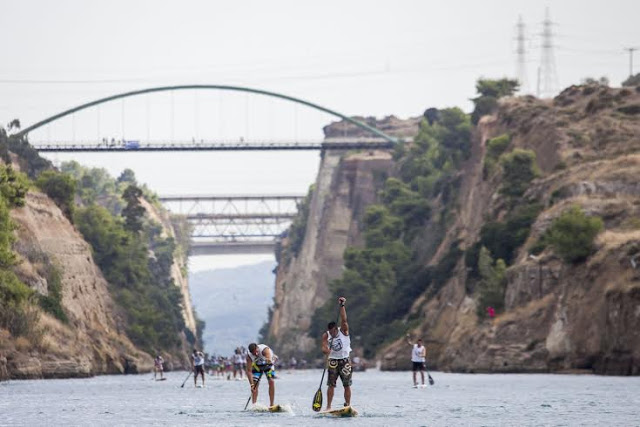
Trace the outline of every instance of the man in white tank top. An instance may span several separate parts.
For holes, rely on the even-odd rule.
[[[247,376],[251,387],[252,399],[252,403],[255,404],[258,396],[258,388],[259,380],[263,375],[267,377],[269,388],[270,406],[274,406],[275,386],[275,373],[274,365],[278,358],[267,345],[252,343],[248,347],[248,353],[246,358],[247,366]]]
[[[414,387],[417,387],[417,381],[416,374],[419,370],[421,377],[422,385],[425,385],[424,371],[426,359],[426,350],[422,343],[422,339],[418,339],[416,344],[411,343],[409,335],[407,335],[407,343],[412,346],[411,359],[413,367],[413,379]]]
[[[327,405],[326,409],[330,411],[338,376],[341,379],[344,389],[345,406],[350,406],[352,377],[352,367],[349,359],[349,355],[351,351],[349,330],[345,305],[347,299],[341,296],[338,300],[340,307],[340,327],[338,328],[335,322],[328,323],[328,331],[323,334],[322,341],[322,350],[324,354],[328,356]]]

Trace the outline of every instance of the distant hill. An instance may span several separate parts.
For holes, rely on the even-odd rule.
[[[256,339],[259,330],[266,320],[268,307],[272,304],[275,277],[273,271],[276,262],[266,261],[261,263],[233,268],[190,273],[189,281],[193,304],[200,318],[207,322],[203,335],[205,350],[209,353],[228,355],[239,345],[246,345]]]

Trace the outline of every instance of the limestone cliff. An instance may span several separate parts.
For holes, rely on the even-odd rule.
[[[470,285],[464,257],[459,257],[448,279],[435,291],[430,289],[418,298],[403,319],[420,324],[409,332],[425,338],[430,367],[461,372],[519,372],[582,371],[606,374],[640,374],[640,200],[640,88],[612,89],[594,84],[569,88],[553,100],[540,100],[530,97],[503,99],[495,115],[484,117],[475,130],[470,157],[459,171],[459,188],[445,229],[431,234],[443,208],[440,201],[434,201],[434,220],[427,221],[414,246],[422,252],[425,266],[435,266],[447,255],[454,244],[467,251],[478,241],[482,227],[490,220],[503,221],[509,205],[499,190],[504,184],[501,172],[487,176],[485,169],[487,140],[506,133],[511,137],[507,151],[519,148],[534,151],[541,175],[531,183],[523,198],[541,203],[542,209],[533,224],[527,241],[520,246],[506,274],[507,282],[504,294],[505,311],[494,319],[481,320],[477,314],[478,295]],[[275,305],[269,331],[282,353],[310,349],[316,339],[306,336],[314,309],[327,298],[327,282],[342,275],[342,253],[347,245],[362,245],[359,218],[367,204],[376,201],[375,169],[391,175],[396,171],[392,159],[375,153],[369,165],[366,153],[339,158],[329,155],[323,158],[311,206],[303,248],[289,264],[278,266]],[[573,265],[561,260],[550,247],[535,257],[530,250],[558,216],[575,204],[588,215],[602,217],[605,229],[596,239],[596,250],[585,262]],[[409,348],[404,340],[398,340],[379,351],[383,369],[409,369]],[[325,129],[327,137],[359,136],[358,132],[340,124]],[[412,123],[401,128],[418,130]]]
[[[189,289],[188,278],[186,274],[187,256],[182,250],[177,250],[174,254],[174,262],[171,269],[171,277],[180,289],[183,299],[183,303],[182,312],[186,328],[189,329],[194,336],[196,335],[196,322]],[[141,199],[141,203],[150,219],[162,225],[162,238],[170,237],[175,239],[176,235],[168,211],[160,209],[150,203],[145,199]]]
[[[36,378],[81,377],[99,374],[133,372],[149,370],[152,365],[152,358],[147,354],[136,349],[123,332],[121,319],[108,291],[108,284],[93,260],[91,249],[56,205],[44,194],[31,190],[26,197],[26,206],[11,211],[12,220],[17,224],[15,250],[21,259],[15,271],[22,281],[38,292],[44,294],[48,293],[47,270],[54,267],[60,272],[62,287],[62,304],[69,319],[67,325],[45,313],[41,314],[40,325],[44,334],[40,343],[35,346],[23,337],[14,339],[5,331],[0,331],[3,336],[0,342],[0,376],[3,372],[6,378]]]
[[[34,325],[30,334],[15,337],[0,328],[0,379],[83,377],[101,374],[148,372],[152,367],[152,356],[137,348],[126,335],[125,315],[111,297],[110,287],[93,258],[91,247],[58,207],[48,196],[32,188],[27,195],[25,207],[11,209],[11,217],[16,226],[13,250],[18,256],[18,262],[14,269],[20,280],[40,295],[49,295],[55,275],[62,291],[61,306],[68,320],[63,322],[33,306],[29,308],[29,322]],[[186,328],[196,337],[196,325],[185,271],[186,261],[184,253],[178,249],[174,255],[171,277],[181,292],[184,302],[181,308]],[[188,366],[188,337],[182,332],[180,339],[182,348],[171,354],[163,354],[168,370]],[[174,236],[174,231],[166,213],[141,198],[148,218],[161,225],[163,237]]]
[[[531,98],[509,99],[502,103],[497,114],[481,121],[472,156],[464,170],[456,222],[449,230],[432,262],[436,262],[454,239],[459,239],[466,249],[478,239],[480,227],[489,218],[501,218],[504,201],[497,191],[502,183],[483,179],[482,169],[486,140],[508,131],[513,148],[526,148],[535,151],[542,177],[534,181],[525,196],[543,203],[544,208],[533,225],[528,241],[520,248],[514,264],[508,269],[505,293],[505,313],[492,320],[479,321],[476,314],[476,298],[465,289],[468,273],[463,260],[459,261],[454,274],[437,294],[431,297],[424,296],[413,305],[412,312],[423,320],[413,333],[426,339],[429,363],[439,369],[470,372],[543,372],[565,370],[579,370],[607,374],[640,374],[640,267],[636,261],[640,252],[640,193],[637,178],[640,174],[640,91],[592,86],[570,87],[551,102]],[[580,265],[563,263],[549,248],[537,257],[530,255],[528,249],[569,205],[578,205],[589,215],[597,215],[604,220],[605,230],[597,239],[597,252]],[[407,368],[409,351],[405,343],[400,340],[381,352],[384,369]]]
[[[277,351],[282,355],[307,352],[316,344],[317,338],[307,335],[313,313],[328,297],[328,283],[342,275],[344,249],[348,246],[363,245],[359,226],[365,208],[377,200],[377,192],[385,178],[391,173],[393,161],[389,152],[372,151],[345,155],[334,152],[325,152],[322,158],[310,206],[304,242],[298,255],[287,263],[278,265],[277,271],[273,313],[270,325],[269,334]],[[382,120],[384,129],[392,135],[411,138],[417,131],[418,118],[404,121],[391,117]],[[340,121],[325,128],[327,138],[345,135],[350,136],[361,136],[359,128]],[[377,126],[376,121],[369,119],[367,123]]]

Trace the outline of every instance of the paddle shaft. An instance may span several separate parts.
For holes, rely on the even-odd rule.
[[[185,385],[187,380],[188,380],[192,373],[192,371],[190,371],[188,375],[183,382],[181,386],[181,388],[184,388],[184,384]]]
[[[262,370],[255,384],[254,388],[257,388],[259,385],[260,380],[263,374]],[[251,394],[248,399],[246,404],[245,405],[244,409],[245,411],[247,407],[253,396],[253,390],[252,388]]]
[[[321,389],[323,380],[324,378],[327,367],[327,363],[326,362],[324,367],[323,372],[320,383],[319,388],[320,389]],[[334,337],[332,335],[331,338],[329,341],[329,351],[331,351],[331,348]],[[340,310],[341,307],[339,305],[337,319],[336,324],[337,324],[339,320]],[[327,362],[328,362],[329,355],[327,355]]]
[[[329,359],[329,355],[327,355],[327,360],[325,363],[325,367],[324,367],[318,391],[317,390],[316,395],[319,393],[321,394],[322,385],[327,368],[328,361]],[[331,338],[329,342],[329,352],[331,351],[332,343],[334,338],[332,335]],[[340,311],[341,307],[339,305],[338,312],[336,323],[338,323],[340,315]],[[321,398],[320,401],[322,400]]]
[[[431,376],[429,372],[426,368],[426,363],[425,366],[425,370],[427,373],[428,379],[430,384],[433,385],[435,382]]]

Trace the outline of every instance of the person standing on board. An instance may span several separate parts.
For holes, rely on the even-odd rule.
[[[276,373],[274,367],[277,357],[267,345],[263,344],[251,343],[248,347],[248,353],[246,358],[247,366],[246,374],[250,384],[252,397],[252,403],[255,404],[258,396],[258,386],[260,378],[264,375],[268,379],[269,389],[270,406],[274,406],[275,386],[274,378]]]
[[[352,368],[349,357],[351,351],[349,330],[345,305],[347,299],[341,296],[338,300],[340,307],[340,328],[333,322],[328,323],[328,331],[323,334],[322,341],[322,350],[324,354],[328,356],[327,404],[326,411],[330,410],[338,377],[341,379],[344,389],[344,397],[345,401],[344,406],[350,406],[351,396],[352,374]]]
[[[164,361],[162,357],[158,354],[154,360],[154,378],[155,380],[158,372],[160,373],[160,379],[163,379],[163,365]]]
[[[205,375],[204,369],[205,357],[203,353],[195,348],[194,347],[192,357],[192,367],[194,374],[194,386],[197,386],[197,379],[200,374],[202,381],[202,388],[205,384]]]
[[[243,359],[240,348],[236,348],[236,349],[233,356],[233,376],[235,380],[239,375],[238,379],[242,379],[243,374],[242,363]]]
[[[417,378],[416,374],[419,370],[421,377],[422,384],[424,387],[425,383],[424,373],[426,358],[426,348],[423,346],[422,339],[418,339],[416,344],[410,342],[410,337],[407,333],[407,343],[412,346],[411,359],[413,367],[413,379],[414,387],[417,387]]]

